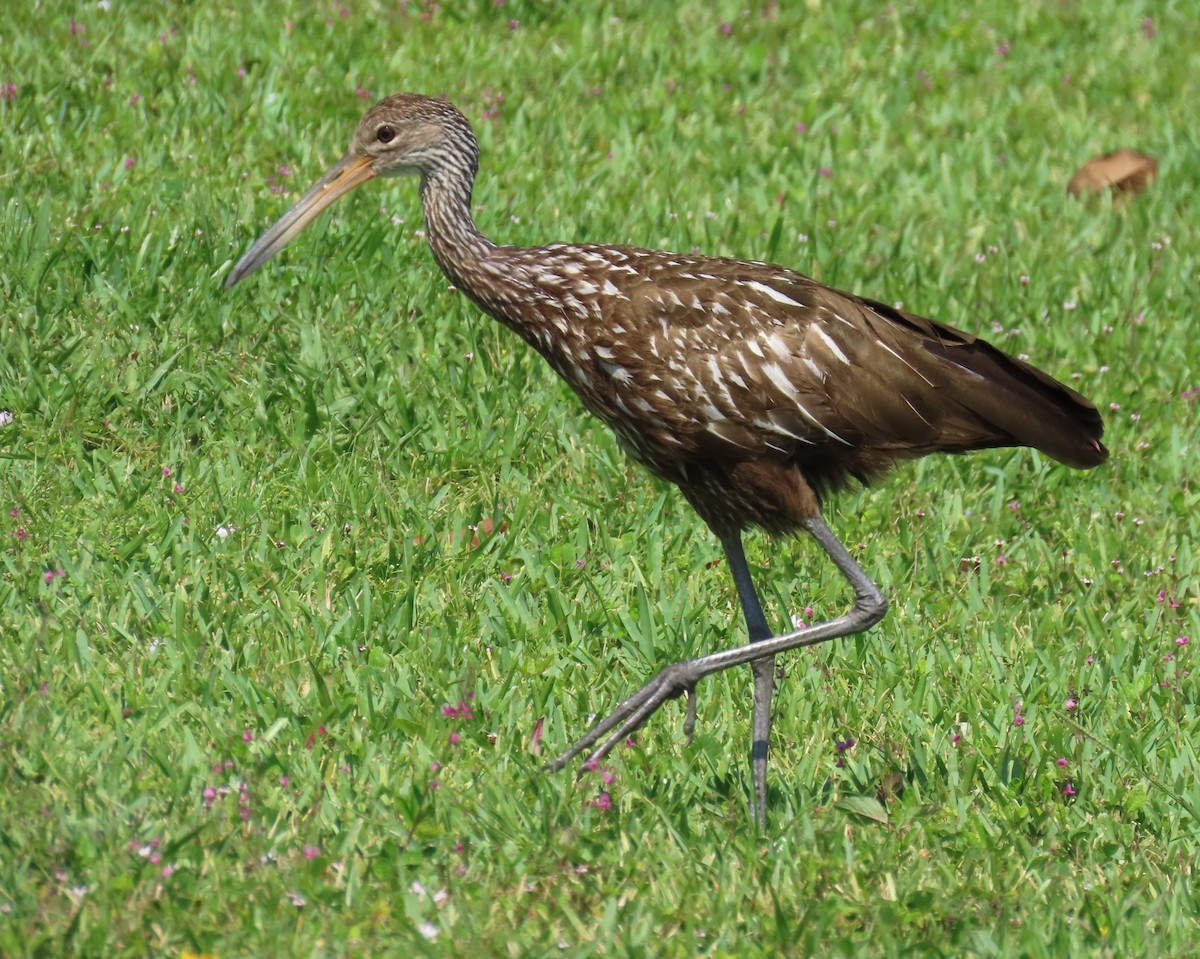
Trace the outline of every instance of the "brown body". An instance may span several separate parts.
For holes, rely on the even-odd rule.
[[[523,336],[616,434],[625,451],[656,475],[679,486],[708,524],[718,531],[758,526],[773,532],[793,532],[818,509],[820,496],[853,476],[865,481],[899,459],[1001,446],[1032,446],[1073,467],[1093,466],[1104,459],[1099,413],[1076,392],[977,338],[916,315],[837,291],[776,264],[664,253],[634,248],[562,244],[532,249],[500,247],[447,271],[485,311]]]

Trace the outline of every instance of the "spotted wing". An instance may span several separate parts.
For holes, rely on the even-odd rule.
[[[1034,368],[958,330],[875,302],[835,291],[783,268],[741,261],[704,258],[666,260],[657,253],[638,267],[640,282],[623,282],[624,297],[605,306],[603,325],[592,334],[602,371],[611,376],[621,435],[662,437],[682,455],[811,460],[818,448],[845,459],[847,470],[872,469],[872,456],[883,459],[1015,444],[1035,446],[1072,465],[1093,465],[1103,458],[1098,414],[1086,400]]]

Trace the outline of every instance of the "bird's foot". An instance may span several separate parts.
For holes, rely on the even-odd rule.
[[[696,661],[685,661],[668,666],[631,696],[622,702],[609,716],[597,723],[575,744],[543,767],[547,771],[559,771],[576,757],[586,752],[588,756],[583,768],[591,768],[640,727],[667,701],[686,695],[688,699],[688,710],[684,725],[684,732],[690,745],[696,720],[695,684],[707,673],[697,666]]]

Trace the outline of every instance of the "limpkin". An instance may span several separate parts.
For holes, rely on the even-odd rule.
[[[695,728],[695,684],[714,672],[749,662],[753,669],[752,761],[755,816],[764,821],[775,654],[867,630],[884,616],[889,602],[821,519],[821,499],[854,477],[865,482],[897,461],[933,453],[1030,446],[1071,467],[1092,468],[1106,459],[1101,418],[1092,403],[1045,373],[966,333],[874,300],[834,290],[789,269],[768,263],[593,244],[557,244],[528,248],[499,245],[480,233],[471,216],[471,197],[478,166],[478,145],[468,120],[450,102],[400,93],[378,102],[359,123],[347,154],[249,248],[225,281],[228,288],[254,272],[340,196],[372,178],[417,174],[432,254],[450,282],[541,354],[591,411],[614,431],[620,446],[653,474],[676,485],[723,546],[748,629],[749,643],[668,666],[547,766],[557,770],[585,752],[597,761],[640,726],[666,701],[687,694],[686,734]],[[844,615],[782,635],[772,633],[743,554],[742,533],[753,526],[774,534],[808,533],[819,543],[852,587],[855,601]]]

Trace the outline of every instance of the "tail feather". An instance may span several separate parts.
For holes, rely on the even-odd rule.
[[[1080,394],[1025,361],[1013,357],[981,339],[946,325],[867,299],[873,310],[919,334],[927,352],[941,361],[947,362],[972,375],[962,378],[957,385],[956,398],[961,405],[995,430],[995,437],[967,445],[962,449],[1015,445],[1030,446],[1073,468],[1092,468],[1105,462],[1109,453],[1101,441],[1104,430],[1102,418],[1095,406]]]
[[[981,340],[968,344],[948,345],[940,351],[943,357],[980,377],[985,382],[971,395],[971,407],[975,413],[1012,437],[1017,443],[1033,447],[1069,466],[1083,469],[1098,466],[1107,460],[1108,451],[1100,441],[1104,430],[1102,419],[1096,407],[1081,395],[1030,364],[1009,355]],[[931,352],[939,349],[930,343]]]

